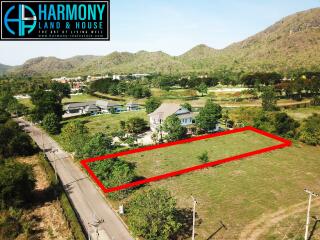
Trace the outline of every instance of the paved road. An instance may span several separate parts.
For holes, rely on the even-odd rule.
[[[45,149],[46,155],[57,170],[59,176],[68,195],[76,209],[79,219],[83,224],[88,234],[88,236],[91,235],[91,239],[97,239],[96,232],[96,228],[92,224],[99,220],[104,220],[104,222],[98,226],[99,235],[98,240],[132,240],[134,239],[130,234],[125,226],[116,214],[106,202],[96,186],[80,168],[79,166],[74,163],[71,157],[67,152],[63,151],[59,145],[49,136],[45,132],[28,122],[20,118],[19,119],[15,119],[19,124],[24,126],[24,128],[41,149]]]

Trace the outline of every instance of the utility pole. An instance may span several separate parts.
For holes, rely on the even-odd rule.
[[[163,121],[162,120],[163,113],[161,111],[158,116],[159,121],[160,125],[159,127],[160,133],[160,142],[162,143],[163,142],[163,138],[162,125]]]
[[[309,194],[309,198],[308,205],[307,214],[306,227],[305,236],[305,240],[308,240],[309,231],[310,219],[310,213],[311,205],[312,197],[319,197],[319,195],[307,189],[303,190],[308,194]]]
[[[195,221],[196,213],[195,215],[196,211],[196,206],[197,202],[195,198],[192,196],[191,197],[193,201],[193,221],[192,236],[192,240],[195,240]]]

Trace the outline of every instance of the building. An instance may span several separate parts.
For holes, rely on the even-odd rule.
[[[87,76],[86,82],[87,81],[88,82],[97,81],[98,80],[111,78],[112,76],[107,75],[101,76],[89,76],[91,75]]]
[[[67,115],[74,114],[74,115],[91,114],[106,113],[121,112],[122,110],[122,106],[121,104],[116,102],[110,101],[97,100],[97,101],[86,102],[82,103],[71,103],[67,105],[66,104],[65,111]]]
[[[56,81],[62,83],[68,83],[72,81],[82,81],[82,77],[78,76],[79,77],[63,77],[50,79],[53,81]]]
[[[114,111],[115,112],[121,112],[122,110],[122,104],[117,102],[112,101],[108,101],[98,100],[96,102],[96,106],[99,107],[102,113],[109,113]]]
[[[153,113],[149,114],[150,123],[150,127],[152,131],[155,131],[159,129],[161,125],[166,119],[168,117],[174,114],[177,115],[181,122],[181,125],[187,127],[193,124],[194,117],[192,112],[187,109],[182,107],[178,104],[170,103],[163,103],[160,107],[156,109]]]
[[[149,74],[142,73],[144,74],[138,73],[134,73],[136,74],[132,74],[132,77],[138,79],[144,79],[145,77],[152,76]]]
[[[126,107],[127,111],[136,111],[140,109],[140,105],[138,103],[130,102],[126,104]]]

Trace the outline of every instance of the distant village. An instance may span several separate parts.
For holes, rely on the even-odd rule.
[[[135,73],[137,74],[123,75],[109,75],[91,76],[87,76],[85,80],[85,78],[80,76],[74,77],[67,77],[63,76],[58,78],[53,78],[50,80],[62,83],[67,83],[70,85],[71,89],[71,93],[77,93],[82,91],[87,85],[87,83],[103,79],[122,80],[130,78],[135,79],[142,79],[148,76],[150,76],[150,74],[145,74]]]

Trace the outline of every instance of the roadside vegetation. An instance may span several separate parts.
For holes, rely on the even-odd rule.
[[[1,114],[0,115],[0,219],[0,239],[51,239],[58,236],[66,239],[73,238],[81,240],[84,239],[81,228],[75,230],[73,225],[79,224],[70,205],[57,182],[51,182],[52,175],[46,178],[46,174],[51,175],[43,170],[48,167],[49,163],[43,161],[43,155],[38,155],[38,149],[31,139],[13,119],[11,115],[19,115],[21,114],[11,108],[13,104],[19,105],[14,97],[7,92],[1,92],[0,97]],[[47,218],[55,214],[55,218],[51,221],[47,222]],[[58,197],[62,201],[55,201]],[[69,217],[72,213],[74,218]],[[62,213],[61,206],[64,210]]]

